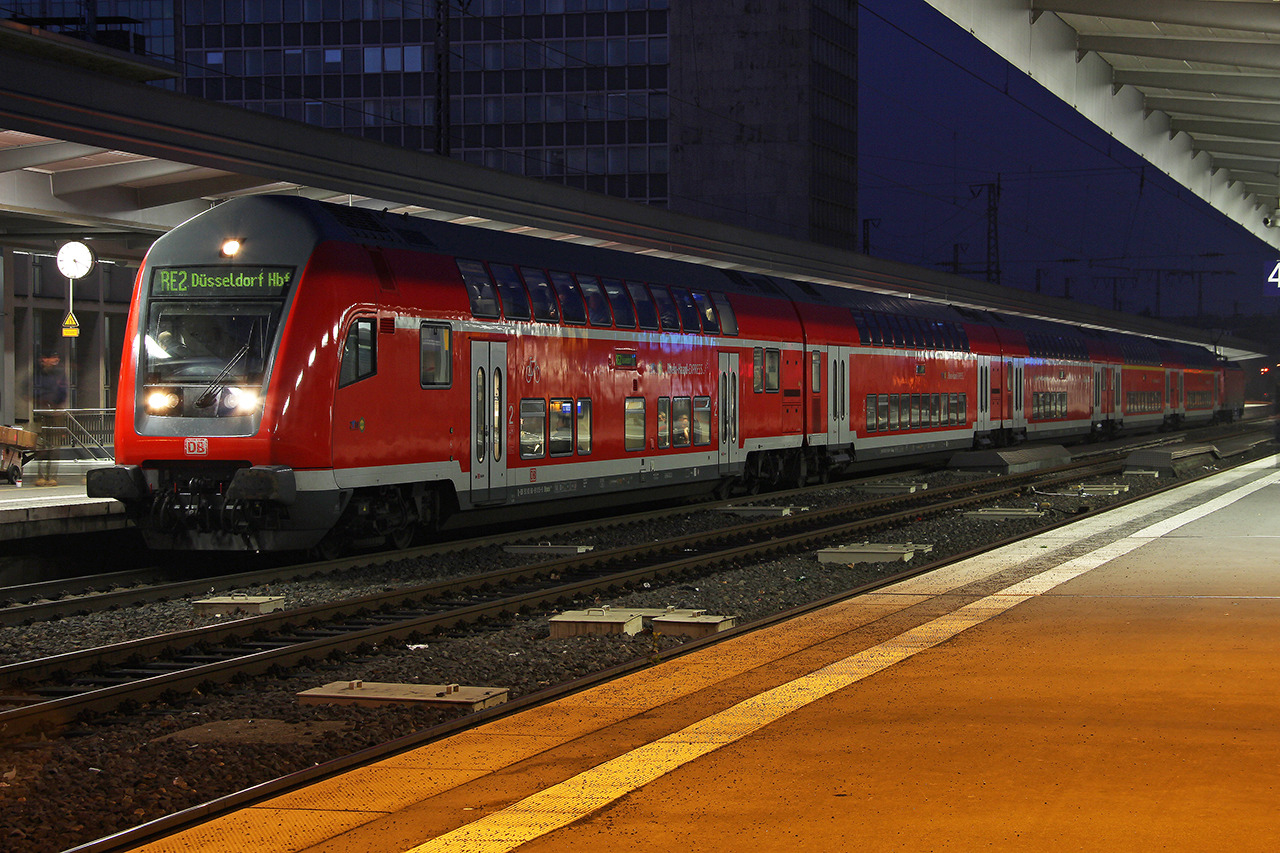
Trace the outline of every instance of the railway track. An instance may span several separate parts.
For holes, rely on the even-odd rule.
[[[110,712],[121,705],[156,701],[241,677],[296,665],[502,618],[504,614],[545,610],[639,584],[712,572],[725,566],[818,547],[919,518],[1002,500],[1033,488],[1048,491],[1119,470],[1120,461],[1083,461],[1050,472],[990,478],[941,489],[888,497],[743,524],[688,536],[513,567],[476,575],[256,617],[0,667],[0,689],[16,707],[0,712],[0,737],[18,737],[37,731],[50,733],[80,717]]]

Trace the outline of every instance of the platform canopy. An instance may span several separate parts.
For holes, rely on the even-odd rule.
[[[1107,132],[1265,242],[1280,248],[1280,35],[1280,3],[1267,0],[930,0],[929,3]]]
[[[1052,319],[1085,326],[1125,330],[1214,347],[1229,358],[1261,355],[1253,345],[1143,317],[1137,317],[783,237],[761,233],[585,191],[526,178],[172,92],[143,82],[174,75],[172,70],[97,46],[0,21],[0,211],[0,245],[48,253],[65,240],[92,238],[99,256],[137,262],[156,236],[226,198],[246,193],[285,192],[341,203],[802,280],[858,287],[916,298]]]

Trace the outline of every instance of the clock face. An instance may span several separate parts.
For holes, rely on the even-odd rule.
[[[71,279],[78,279],[84,277],[93,267],[95,260],[92,250],[82,242],[70,242],[63,245],[57,255],[57,266],[62,274]]]

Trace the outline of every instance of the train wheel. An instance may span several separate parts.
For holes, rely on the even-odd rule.
[[[6,473],[6,476],[10,484],[16,484],[21,477],[21,469],[15,464],[9,467]]]
[[[392,532],[387,535],[387,541],[390,546],[397,550],[403,550],[409,548],[413,543],[417,529],[415,525],[409,524],[402,528]]]

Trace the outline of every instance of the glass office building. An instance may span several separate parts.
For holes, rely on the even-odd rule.
[[[133,31],[142,37],[147,53],[176,62],[184,77],[174,85],[189,94],[411,148],[440,152],[472,163],[762,230],[849,248],[856,246],[856,1],[846,0],[453,0],[442,7],[425,0],[96,0],[98,27]],[[27,14],[70,32],[85,18],[85,2],[18,2]]]

